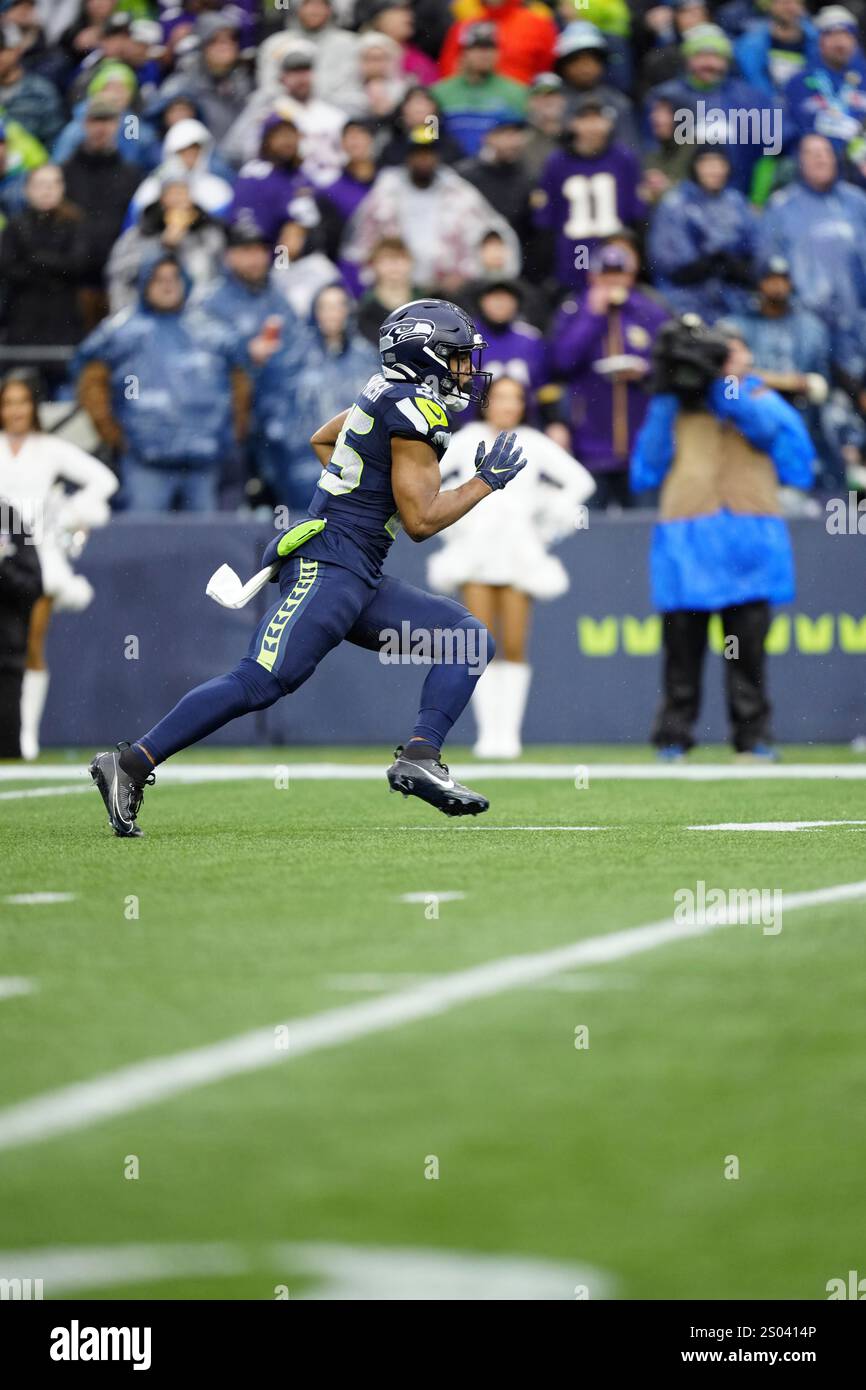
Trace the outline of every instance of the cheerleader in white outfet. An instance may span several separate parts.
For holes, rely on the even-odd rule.
[[[429,584],[445,593],[460,591],[463,602],[494,634],[498,654],[480,678],[472,702],[477,728],[476,756],[514,758],[522,752],[520,734],[532,671],[526,660],[526,645],[533,601],[559,597],[568,590],[568,578],[562,563],[548,551],[550,546],[579,527],[580,508],[596,488],[592,476],[567,452],[546,435],[522,423],[526,413],[526,390],[519,381],[502,375],[493,384],[481,419],[456,433],[441,462],[442,479],[455,486],[473,476],[476,449],[481,439],[489,444],[500,430],[513,431],[528,463],[507,489],[502,489],[447,530],[443,547],[428,561]]]
[[[0,497],[13,506],[34,538],[41,566],[43,593],[32,610],[22,696],[20,745],[23,757],[33,759],[39,752],[39,729],[50,677],[45,665],[45,640],[52,610],[82,611],[93,600],[93,588],[85,578],[74,573],[68,558],[81,552],[88,530],[106,524],[111,513],[107,502],[119,485],[112,470],[70,442],[41,431],[36,396],[29,381],[11,375],[0,388]]]

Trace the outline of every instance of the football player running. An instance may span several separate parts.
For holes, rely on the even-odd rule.
[[[380,330],[381,373],[371,378],[352,407],[321,426],[310,441],[324,468],[305,519],[270,541],[262,565],[276,564],[280,597],[258,627],[245,657],[229,672],[193,689],[147,733],[95,757],[89,767],[117,837],[141,836],[136,820],[144,793],[160,763],[244,714],[263,709],[302,686],[325,655],[343,640],[378,652],[397,635],[430,634],[432,661],[424,682],[413,732],[385,774],[392,790],[419,797],[450,817],[487,811],[488,799],[455,781],[440,756],[445,738],[470,699],[479,673],[493,657],[493,640],[485,627],[455,600],[429,594],[382,572],[383,563],[400,528],[417,542],[438,534],[516,476],[526,464],[513,433],[500,432],[488,452],[479,444],[473,477],[456,489],[440,491],[440,460],[450,442],[451,414],[484,402],[491,377],[480,369],[485,342],[463,309],[441,299],[420,299],[392,311]]]

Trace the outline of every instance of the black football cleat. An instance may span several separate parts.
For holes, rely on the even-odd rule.
[[[116,836],[124,838],[141,837],[144,832],[136,825],[136,817],[141,806],[145,787],[155,782],[155,774],[151,773],[143,782],[134,778],[121,767],[119,755],[127,745],[121,743],[115,751],[97,754],[89,766],[90,774],[100,793],[108,813],[109,823]]]
[[[402,745],[395,750],[395,761],[387,770],[386,775],[391,791],[400,791],[405,797],[412,795],[424,800],[448,816],[477,815],[488,810],[489,802],[485,797],[455,781],[446,765],[434,758],[412,758],[407,756]]]

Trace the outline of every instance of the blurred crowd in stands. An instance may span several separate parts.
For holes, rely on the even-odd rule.
[[[816,491],[839,492],[865,468],[866,426],[866,3],[822,6],[800,0],[675,0],[660,4],[611,0],[370,0],[185,0],[0,0],[0,368],[36,374],[44,399],[84,410],[120,483],[115,505],[140,511],[286,504],[303,510],[320,468],[307,442],[314,428],[345,407],[377,366],[378,325],[396,305],[428,293],[455,300],[472,312],[489,344],[486,366],[525,385],[529,422],[574,454],[597,478],[593,506],[630,506],[628,462],[649,402],[647,383],[653,339],[670,315],[694,311],[708,323],[735,326],[763,379],[799,409],[817,451]]]

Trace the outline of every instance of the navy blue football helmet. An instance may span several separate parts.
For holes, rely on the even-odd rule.
[[[445,405],[456,411],[465,410],[470,403],[485,404],[492,374],[481,370],[482,354],[487,345],[468,315],[454,303],[438,299],[419,299],[402,306],[390,314],[380,328],[379,348],[384,376],[390,380],[419,382],[432,388]],[[458,354],[459,372],[453,370],[452,360]]]

